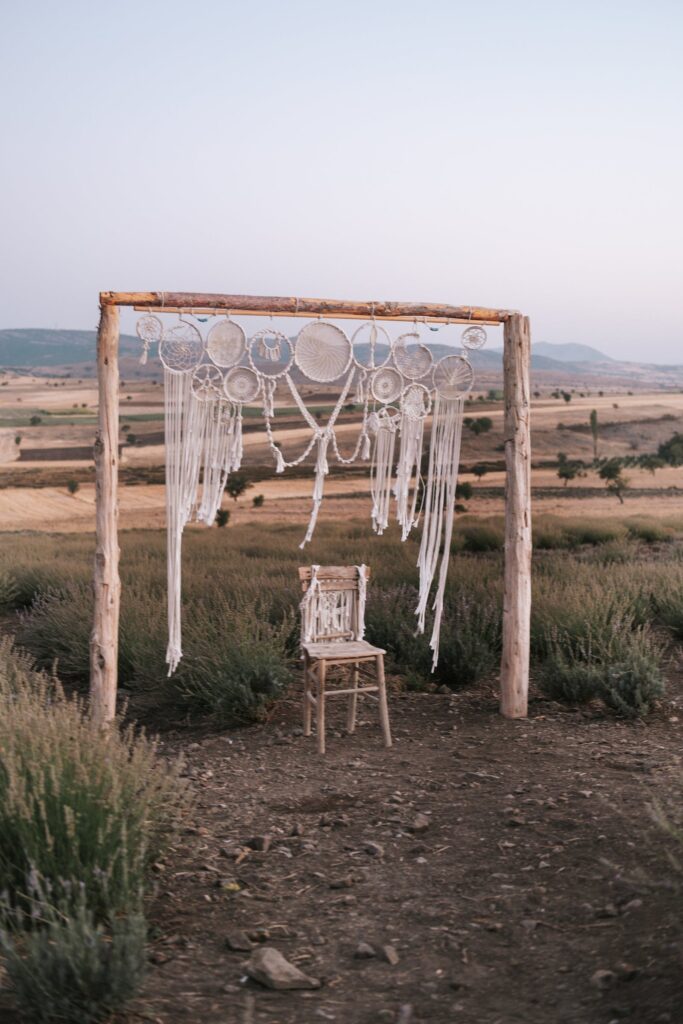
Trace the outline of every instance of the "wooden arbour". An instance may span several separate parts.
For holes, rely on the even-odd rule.
[[[531,597],[530,413],[530,327],[528,317],[511,310],[427,303],[362,301],[169,292],[101,292],[97,345],[98,427],[94,449],[96,476],[96,545],[93,580],[94,613],[90,647],[90,698],[92,718],[102,726],[114,720],[116,704],[120,593],[118,529],[119,341],[120,307],[159,312],[222,312],[240,315],[343,318],[458,323],[502,324],[504,329],[504,439],[506,474],[505,501],[505,549],[502,659],[500,677],[500,711],[507,718],[524,718],[527,713],[529,670]]]

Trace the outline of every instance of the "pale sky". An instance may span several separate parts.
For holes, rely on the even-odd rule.
[[[99,290],[187,290],[372,299],[430,300],[521,309],[531,316],[534,340],[590,343],[615,357],[682,362],[683,185],[683,5],[677,0],[516,0],[442,0],[251,1],[3,0],[0,14],[0,327],[93,328]]]

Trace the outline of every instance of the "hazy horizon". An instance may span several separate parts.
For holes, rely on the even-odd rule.
[[[3,229],[0,247],[0,327],[91,329],[96,325],[98,291],[159,289],[432,301],[517,308],[531,316],[534,341],[588,344],[615,358],[665,363],[683,362],[683,334],[679,322],[682,142],[677,131],[683,74],[679,57],[683,9],[675,2],[548,5],[540,2],[424,3],[348,1],[343,5],[202,2],[194,4],[122,1],[113,8],[67,1],[55,8],[29,0],[4,10],[0,74],[5,102],[0,120],[7,155],[0,172]],[[122,325],[131,332],[135,320],[127,312]]]

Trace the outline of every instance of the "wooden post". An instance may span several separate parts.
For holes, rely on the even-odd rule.
[[[529,319],[519,314],[514,314],[504,324],[504,435],[506,470],[504,603],[503,616],[503,647],[501,667],[501,713],[507,718],[522,718],[527,716],[530,646],[531,588],[531,554],[532,550],[530,484],[530,393],[529,389],[530,337]]]
[[[96,476],[96,547],[93,578],[94,614],[90,645],[90,704],[92,719],[102,727],[114,720],[116,708],[119,612],[120,596],[118,526],[118,494],[119,374],[118,370],[119,310],[117,306],[102,304],[97,342],[97,360],[99,403],[98,410],[98,428],[94,448]]]

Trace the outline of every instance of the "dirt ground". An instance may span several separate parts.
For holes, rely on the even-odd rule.
[[[652,799],[680,800],[683,711],[680,681],[672,701],[647,724],[627,724],[593,711],[572,713],[546,701],[534,701],[528,721],[506,721],[497,714],[494,690],[477,694],[395,694],[390,703],[395,746],[384,751],[373,707],[364,708],[356,735],[342,734],[343,698],[334,704],[326,757],[318,758],[313,741],[300,735],[298,701],[283,702],[267,725],[207,736],[167,735],[166,752],[183,751],[197,799],[193,817],[169,859],[159,866],[159,893],[148,909],[156,932],[148,980],[136,1010],[158,1024],[304,1024],[330,1020],[348,1024],[442,1022],[470,1024],[607,1024],[625,1019],[641,1024],[683,1021],[682,894],[673,888],[662,836],[646,809]],[[242,965],[251,953],[227,948],[239,930],[255,945],[271,945],[323,985],[316,991],[272,992],[247,979]],[[270,836],[268,852],[248,852],[249,839]],[[371,946],[376,956],[357,957],[359,942]]]

